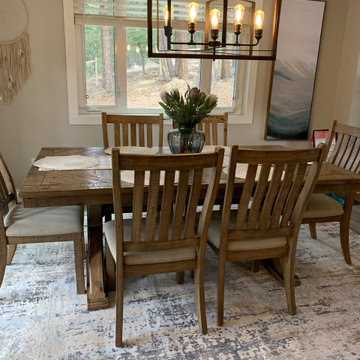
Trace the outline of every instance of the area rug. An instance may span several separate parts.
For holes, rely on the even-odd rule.
[[[76,295],[76,289],[72,247],[70,243],[39,244],[18,246],[12,265],[7,267],[3,284],[0,290],[0,359],[100,359],[308,359],[360,359],[360,235],[350,232],[353,265],[349,266],[345,264],[340,248],[338,225],[318,225],[318,240],[312,240],[307,227],[301,228],[296,265],[296,272],[302,284],[296,288],[297,316],[288,316],[284,290],[274,278],[262,267],[258,273],[251,273],[249,263],[228,263],[226,269],[225,304],[225,320],[223,328],[216,325],[216,283],[217,259],[211,251],[207,251],[206,274],[206,303],[209,332],[206,336],[199,333],[196,315],[193,282],[190,276],[186,273],[185,283],[177,286],[174,274],[127,278],[125,283],[124,348],[114,348],[115,316],[114,293],[110,293],[111,308],[89,312],[86,307],[86,295]]]

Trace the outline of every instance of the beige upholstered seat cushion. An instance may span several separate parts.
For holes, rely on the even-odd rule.
[[[195,259],[196,255],[195,248],[181,248],[183,249],[178,249],[159,251],[125,253],[124,259],[125,265],[153,264],[151,263],[163,263],[179,261]],[[104,228],[107,243],[112,254],[115,260],[116,258],[116,246],[115,225],[115,221],[110,221],[105,223]],[[124,220],[124,233],[125,239],[129,238],[131,233],[131,220]]]
[[[19,204],[12,208],[6,216],[5,218],[6,234],[9,237],[13,236],[19,237],[60,235],[63,234],[78,233],[83,231],[83,206],[77,206],[52,207],[36,208],[23,208],[21,204]]]
[[[287,237],[275,237],[277,238],[250,239],[232,240],[228,240],[228,251],[254,250],[258,250],[270,248],[279,247],[287,245]],[[216,248],[220,248],[221,224],[221,212],[214,212],[212,216],[211,221],[209,228],[208,235],[208,241],[212,243]],[[236,211],[232,211],[230,218],[231,218],[230,223],[235,223]]]
[[[312,194],[309,201],[308,205],[305,211],[304,218],[318,218],[323,217],[340,216],[344,214],[343,206],[339,202],[332,198],[324,194]]]

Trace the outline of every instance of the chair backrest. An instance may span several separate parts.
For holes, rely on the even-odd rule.
[[[113,115],[102,112],[102,120],[103,142],[105,148],[112,146],[136,146],[149,147],[156,146],[163,147],[163,115],[161,114],[156,116],[126,115]],[[153,144],[153,126],[158,126],[158,132],[159,140],[158,144]],[[110,126],[112,126],[114,134],[114,142],[111,146],[110,144],[108,132]]]
[[[334,148],[329,153],[327,157],[326,162],[328,162],[356,173],[360,173],[360,128],[352,126],[341,124],[334,120],[332,126],[329,131],[328,136],[326,142],[329,147],[336,133],[336,143]]]
[[[233,144],[231,151],[227,183],[223,211],[222,232],[227,234],[227,239],[275,238],[273,237],[292,237],[300,227],[304,210],[315,185],[325,153],[326,146],[322,145],[318,148],[306,149],[263,150],[249,149],[242,149]],[[244,182],[238,205],[235,223],[230,225],[230,209],[233,199],[235,177],[237,166],[239,171],[244,166]]]
[[[168,155],[148,155],[120,154],[120,149],[113,149],[112,154],[113,180],[113,190],[117,245],[117,263],[122,263],[122,252],[157,250],[164,250],[200,246],[200,253],[205,254],[207,231],[221,175],[224,149],[219,147],[211,153]],[[121,175],[121,170],[129,170],[134,171],[134,181],[132,211],[133,210],[131,238],[124,238],[121,194],[122,190]],[[204,183],[208,183],[204,202],[200,218],[197,215],[196,211],[204,191]],[[146,209],[146,221],[143,221],[144,205]]]
[[[197,128],[205,133],[205,145],[220,145],[227,146],[227,137],[228,117],[228,113],[221,115],[213,115],[203,118],[197,126]],[[220,139],[219,131],[223,130],[222,143]],[[173,128],[178,128],[177,124],[173,122]]]
[[[216,115],[210,116],[203,118],[201,122],[198,125],[198,129],[205,132],[205,145],[221,145],[227,146],[227,136],[228,116],[228,112],[223,115]],[[221,126],[223,129],[223,143],[221,144],[218,135],[218,130],[221,130]]]
[[[6,215],[11,207],[17,205],[17,198],[16,189],[12,177],[8,168],[5,162],[1,153],[0,154],[0,212],[2,215]]]

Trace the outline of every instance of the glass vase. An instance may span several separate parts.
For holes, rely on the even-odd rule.
[[[170,149],[173,154],[192,153],[199,153],[203,149],[205,142],[205,136],[204,132],[196,129],[196,123],[178,123],[178,128],[171,130],[168,134],[168,142]]]

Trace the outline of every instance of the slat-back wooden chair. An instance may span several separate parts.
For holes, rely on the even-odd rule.
[[[123,279],[128,276],[143,275],[191,270],[195,270],[195,290],[198,320],[201,332],[205,334],[207,330],[204,295],[204,267],[207,231],[220,179],[224,152],[224,148],[217,148],[215,152],[196,154],[164,155],[141,155],[125,154],[121,155],[119,149],[113,149],[112,154],[113,178],[113,191],[115,214],[115,220],[105,223],[104,229],[107,242],[113,257],[116,261],[116,346],[122,346],[123,318]],[[131,220],[123,220],[123,210],[121,196],[121,170],[134,170],[133,215]],[[200,198],[201,189],[203,189],[202,178],[205,173],[208,181],[204,203],[200,217],[196,216],[196,211]],[[142,217],[145,203],[146,205],[146,218]],[[149,179],[144,181],[149,174]],[[161,209],[157,210],[160,203]]]
[[[317,238],[316,229],[316,223],[325,222],[340,222],[340,238],[341,246],[344,258],[347,264],[351,264],[351,258],[349,244],[349,228],[352,209],[356,193],[349,193],[335,194],[344,199],[344,205],[342,205],[336,200],[324,194],[313,194],[310,199],[309,203],[304,215],[303,224],[309,224],[311,236],[315,239]],[[352,126],[341,124],[334,120],[329,130],[326,142],[328,149],[328,153],[325,161],[340,167],[356,173],[360,173],[360,128]],[[336,143],[332,151],[329,150],[335,135],[336,137]]]
[[[228,117],[228,113],[221,115],[213,115],[205,117],[201,121],[197,126],[197,128],[205,133],[205,145],[220,145],[227,146],[227,139]],[[176,123],[173,123],[173,129],[178,127]],[[224,133],[221,137],[220,134],[221,128]],[[222,136],[222,141],[220,140]]]
[[[294,286],[294,264],[297,241],[301,221],[306,204],[315,185],[325,153],[324,148],[308,149],[267,150],[240,149],[234,144],[231,151],[222,217],[215,212],[208,232],[208,243],[219,257],[218,268],[218,326],[223,325],[224,299],[225,265],[227,261],[259,260],[273,258],[280,258],[282,263],[288,310],[291,315],[296,313]],[[237,210],[230,210],[233,202],[235,177],[237,165],[244,167],[244,183]],[[310,167],[308,174],[305,178],[305,171]],[[307,164],[313,162],[312,166]]]
[[[153,116],[129,115],[113,115],[102,112],[103,143],[105,148],[109,148],[110,146],[134,146],[149,147],[156,146],[163,147],[163,115]],[[114,140],[113,145],[111,145],[109,140],[108,129],[111,125],[113,126],[114,136]],[[158,126],[158,143],[154,145],[153,136],[153,127]]]
[[[205,132],[205,145],[222,145],[227,146],[227,136],[228,116],[228,112],[223,115],[216,115],[210,116],[203,118],[201,122],[198,125],[198,129]],[[223,142],[221,142],[218,135],[219,130],[221,130],[221,126],[223,129]]]
[[[83,206],[77,206],[52,207],[36,208],[24,208],[18,202],[16,191],[10,172],[0,152],[0,263],[0,287],[4,277],[6,265],[10,265],[16,249],[17,244],[69,241],[73,241],[74,247],[77,293],[81,294],[85,293],[85,289],[83,259],[83,248],[84,244],[83,231]]]

